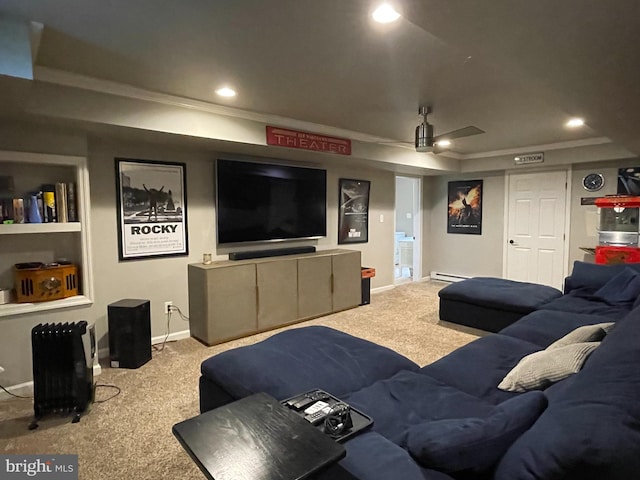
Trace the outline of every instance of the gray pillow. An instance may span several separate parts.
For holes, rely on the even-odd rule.
[[[549,350],[559,348],[576,343],[593,342],[597,342],[601,341],[615,324],[614,322],[607,322],[598,324],[581,326],[575,329],[563,337],[553,343],[546,348]]]
[[[599,346],[601,342],[584,342],[557,348],[535,352],[522,358],[518,364],[509,372],[498,386],[501,390],[520,392],[536,389],[544,389],[552,383],[559,381],[580,370],[590,353]]]

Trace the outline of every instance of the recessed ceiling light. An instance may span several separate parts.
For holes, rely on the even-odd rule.
[[[228,87],[223,87],[216,90],[215,93],[220,96],[227,97],[234,97],[236,94],[235,90],[232,89]]]
[[[386,3],[383,3],[375,9],[372,15],[374,20],[380,23],[389,23],[395,21],[400,18],[400,14],[390,5]]]
[[[580,127],[584,125],[584,120],[581,118],[573,118],[568,121],[567,120],[566,126],[570,128],[576,128]]]
[[[451,141],[449,140],[441,140],[436,142],[437,145],[443,147],[447,147],[451,145]]]

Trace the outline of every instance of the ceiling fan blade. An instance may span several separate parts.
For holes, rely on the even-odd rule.
[[[444,140],[445,139],[449,140],[457,138],[465,137],[484,133],[486,132],[477,127],[473,126],[468,126],[463,128],[446,133],[435,137],[434,141]]]
[[[447,146],[442,146],[437,143],[434,144],[434,145],[431,153],[436,154],[449,150],[449,147]]]

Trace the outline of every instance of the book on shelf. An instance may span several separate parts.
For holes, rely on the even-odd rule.
[[[72,183],[67,183],[67,213],[69,222],[78,222],[78,211],[76,195],[76,188],[75,183],[71,182]]]
[[[15,198],[13,201],[13,223],[25,223],[24,204],[23,199],[19,198]]]
[[[43,221],[47,223],[56,222],[58,221],[57,217],[56,204],[55,185],[51,184],[42,184],[43,210],[44,212]]]
[[[68,222],[67,195],[67,184],[60,182],[55,184],[55,200],[57,216],[57,222],[64,223]]]

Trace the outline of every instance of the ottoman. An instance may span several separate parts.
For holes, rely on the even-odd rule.
[[[439,291],[440,302],[439,311],[440,319],[446,321],[476,328],[495,333],[508,326],[547,303],[562,296],[562,292],[552,287],[538,284],[488,277],[475,277],[451,284]]]
[[[420,367],[409,359],[388,348],[328,327],[320,326],[310,326],[283,331],[255,344],[237,348],[220,353],[202,362],[199,386],[200,392],[200,409],[202,413],[227,403],[262,391],[280,400],[317,388],[339,397],[368,386],[379,380],[389,378],[401,370],[418,371]]]

